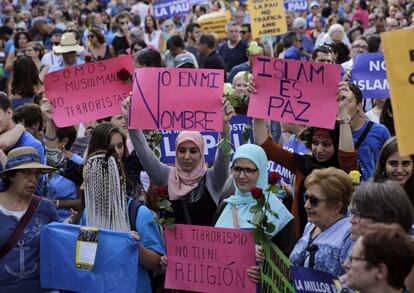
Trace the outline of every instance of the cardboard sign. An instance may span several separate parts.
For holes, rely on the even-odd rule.
[[[128,232],[120,232],[103,229],[99,229],[99,239],[96,254],[96,258],[92,270],[87,270],[76,267],[75,262],[77,251],[77,244],[80,228],[80,226],[54,222],[47,225],[42,226],[40,237],[40,283],[43,288],[51,288],[68,290],[72,291],[89,293],[104,292],[135,292],[143,281],[137,278],[138,274],[138,260],[139,242],[133,239]]]
[[[333,129],[335,122],[338,107],[336,91],[340,80],[340,73],[341,69],[340,65],[326,64],[293,60],[289,60],[259,56],[253,58],[253,74],[257,92],[251,95],[248,110],[248,116],[284,122],[290,122],[305,125]]]
[[[250,231],[246,230],[209,227],[204,226],[184,225],[176,225],[176,229],[165,229],[165,234],[167,250],[168,264],[166,273],[165,288],[170,289],[174,289],[187,290],[199,292],[223,292],[230,293],[255,292],[257,286],[247,277],[246,270],[256,264],[255,255],[255,244]]]
[[[299,267],[293,267],[291,270],[292,280],[297,293],[330,292],[339,292],[335,282],[339,282],[336,277],[328,273],[316,270],[311,268]]]
[[[122,101],[128,96],[132,89],[132,83],[120,79],[117,73],[121,70],[125,69],[132,74],[133,70],[132,57],[130,55],[110,59],[81,65],[68,67],[64,69],[50,73],[45,76],[45,94],[48,99],[54,108],[52,118],[58,127],[64,127],[95,120],[115,115],[120,114]]]
[[[251,26],[253,38],[259,38],[263,36],[273,36],[283,34],[287,32],[287,28],[286,19],[284,8],[284,4],[283,0],[249,0],[248,5],[250,14]]]
[[[386,72],[384,57],[383,53],[366,53],[362,54],[357,54],[351,73],[351,81],[359,87],[362,92],[364,98],[385,98],[389,97],[389,87]]]
[[[262,243],[263,250],[265,255],[265,260],[261,268],[261,275],[263,292],[286,292],[293,293],[295,292],[292,284],[291,283],[291,278],[290,269],[292,265],[288,258],[284,255],[282,251],[272,242],[268,243]]]
[[[217,12],[206,14],[201,16],[197,19],[197,23],[201,26],[202,31],[208,33],[216,33],[220,38],[224,38],[227,36],[226,31],[226,27],[227,23],[231,21],[231,15],[230,11],[227,10],[222,12]]]
[[[153,14],[156,19],[167,19],[176,15],[181,15],[189,13],[191,10],[190,4],[188,0],[156,0],[158,1],[153,1]]]
[[[284,2],[285,10],[288,11],[301,12],[308,11],[308,1],[306,0],[285,0]]]
[[[398,143],[398,147],[400,155],[409,155],[414,153],[414,137],[412,132],[412,128],[414,124],[414,117],[413,113],[414,105],[414,101],[413,97],[414,91],[414,30],[401,30],[390,32],[382,33],[381,38],[384,49],[385,61],[387,65],[387,74],[390,90],[391,100],[393,111],[393,115]]]
[[[252,124],[252,119],[246,116],[239,115],[237,116],[233,116],[230,122],[230,142],[232,143],[234,152],[243,142],[244,130],[247,124],[251,126]],[[180,132],[178,131],[166,131],[162,130],[161,133],[162,137],[160,146],[161,152],[161,161],[167,164],[171,164],[175,163],[175,144],[176,138]],[[205,144],[205,153],[204,153],[206,162],[210,163],[214,162],[215,157],[217,149],[217,145],[219,141],[219,136],[217,132],[202,132]],[[253,139],[252,130],[249,134],[250,138],[249,142],[252,143]]]
[[[134,74],[134,81],[132,98],[131,103],[131,112],[129,122],[129,128],[153,130],[155,129],[164,130],[186,130],[209,131],[222,131],[224,115],[221,109],[222,103],[224,76],[224,70],[190,69],[142,68],[136,70]]]

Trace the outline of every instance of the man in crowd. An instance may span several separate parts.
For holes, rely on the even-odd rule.
[[[55,54],[61,54],[62,58],[61,62],[58,63],[49,68],[48,73],[55,71],[71,66],[83,64],[83,61],[77,57],[77,54],[84,51],[84,47],[80,46],[77,42],[74,34],[70,32],[62,34],[60,45],[52,47]]]
[[[210,33],[204,33],[200,35],[200,36],[197,42],[197,48],[200,54],[205,60],[202,68],[211,69],[225,69],[226,67],[224,62],[221,56],[217,53],[215,49],[216,41],[215,36]]]

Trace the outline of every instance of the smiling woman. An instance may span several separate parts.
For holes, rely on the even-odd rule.
[[[322,271],[327,272],[335,276],[339,276],[345,272],[342,265],[352,248],[353,242],[350,237],[350,225],[349,220],[346,214],[353,188],[350,176],[343,171],[332,167],[328,168],[315,170],[305,179],[306,197],[305,207],[308,221],[302,237],[298,242],[290,255],[290,259],[294,266],[301,266],[313,268]]]

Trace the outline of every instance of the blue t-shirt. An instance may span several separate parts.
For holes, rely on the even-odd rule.
[[[42,200],[38,208],[35,212],[13,248],[0,260],[0,292],[26,293],[27,292],[34,293],[51,291],[40,287],[39,255],[40,239],[40,234],[42,226],[58,220],[58,216],[54,206],[49,200]],[[0,210],[0,247],[3,247],[17,227],[19,220],[18,218],[4,211]]]
[[[380,151],[383,145],[391,136],[387,128],[381,124],[374,123],[364,140],[358,149],[358,158],[359,168],[361,169],[362,177],[362,181],[367,181],[373,176],[377,162],[379,157]],[[359,130],[353,131],[352,130],[352,134],[354,143],[355,145],[361,135],[368,124],[368,119]]]
[[[77,199],[77,191],[76,184],[70,180],[58,174],[53,174],[48,180],[47,197],[50,198],[62,200],[69,199]],[[63,209],[61,208],[57,210],[59,217],[60,221],[62,222],[71,215],[70,209]]]
[[[22,135],[15,145],[11,148],[14,149],[20,147],[32,147],[36,149],[39,157],[42,164],[45,164],[46,161],[44,148],[41,142],[33,136],[28,132],[27,131],[22,134]],[[43,175],[40,175],[38,184],[37,188],[35,192],[36,195],[41,195],[42,193],[43,179]]]

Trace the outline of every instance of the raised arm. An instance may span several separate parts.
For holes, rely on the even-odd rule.
[[[337,98],[339,105],[339,115],[340,131],[339,146],[339,150],[347,152],[355,152],[355,150],[352,136],[352,132],[350,126],[350,121],[348,113],[347,107],[351,100],[352,100],[353,94],[346,82],[341,82],[339,85]]]
[[[5,132],[0,135],[0,149],[6,152],[7,151],[9,150],[17,143],[21,136],[25,131],[25,127],[21,124],[17,124],[15,127]]]
[[[166,186],[168,183],[170,169],[167,165],[160,162],[151,149],[148,144],[146,140],[144,135],[141,130],[129,130],[130,139],[134,147],[134,150],[140,161],[144,169],[148,174],[150,178],[156,185],[161,186]],[[130,101],[130,97],[127,97],[123,102],[122,107],[122,111],[125,119],[128,124],[129,115]]]

